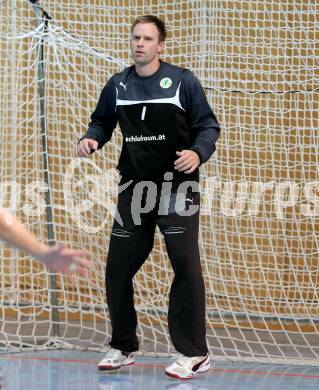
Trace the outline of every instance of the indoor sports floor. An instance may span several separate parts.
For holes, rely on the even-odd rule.
[[[0,389],[13,390],[124,390],[132,389],[137,390],[173,389],[180,390],[204,390],[208,389],[221,390],[231,389],[242,390],[272,390],[319,389],[319,367],[291,366],[283,365],[261,364],[216,363],[209,372],[199,374],[191,380],[187,381],[175,380],[164,375],[164,369],[168,361],[167,359],[138,357],[136,364],[116,371],[98,372],[96,363],[104,355],[101,353],[69,351],[43,351],[45,352],[0,354],[0,366],[4,376],[5,386]]]

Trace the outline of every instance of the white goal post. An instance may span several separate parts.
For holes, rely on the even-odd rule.
[[[207,336],[210,352],[216,360],[251,361],[319,365],[319,176],[319,139],[318,4],[310,0],[289,1],[285,0],[188,0],[85,2],[79,0],[55,1],[2,0],[0,4],[0,109],[1,159],[0,206],[14,211],[38,237],[51,244],[64,242],[75,248],[86,247],[92,252],[95,267],[88,279],[78,278],[77,286],[72,286],[60,275],[53,274],[23,253],[1,244],[1,268],[0,350],[7,351],[48,348],[77,348],[102,350],[110,337],[110,324],[105,299],[104,270],[119,177],[115,169],[121,146],[121,137],[118,129],[108,144],[86,161],[73,158],[76,142],[84,132],[102,87],[110,76],[130,63],[128,42],[131,22],[140,14],[156,14],[166,21],[169,32],[163,59],[192,70],[202,83],[210,103],[223,129],[213,158],[201,168],[202,207],[200,237],[201,257],[207,295]],[[134,281],[136,304],[139,320],[138,333],[143,353],[161,355],[171,351],[166,319],[169,288],[173,275],[161,237],[158,233],[154,250]]]

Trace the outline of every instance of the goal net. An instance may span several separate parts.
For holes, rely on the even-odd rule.
[[[47,348],[80,348],[102,350],[110,338],[110,322],[105,300],[104,271],[119,178],[115,169],[121,147],[121,137],[118,128],[109,143],[88,160],[74,159],[75,144],[84,132],[103,86],[111,75],[130,64],[129,48],[130,24],[138,15],[151,13],[161,16],[167,23],[169,34],[163,59],[192,70],[201,82],[222,129],[216,152],[211,160],[201,168],[202,205],[200,245],[207,300],[207,336],[210,352],[216,360],[275,362],[315,365],[319,363],[319,268],[319,184],[318,171],[319,141],[318,4],[312,0],[286,1],[188,0],[85,2],[77,0],[55,1],[1,0],[0,5],[0,101],[1,161],[0,206],[10,209],[24,221],[34,234],[49,244],[66,243],[74,248],[86,247],[91,251],[95,266],[87,279],[79,277],[75,286],[70,285],[61,275],[52,273],[24,253],[1,244],[1,272],[0,345],[4,351]],[[150,354],[167,354],[172,351],[166,320],[169,290],[173,275],[162,239],[158,233],[153,252],[134,280],[136,307],[139,319],[138,333],[142,352]]]

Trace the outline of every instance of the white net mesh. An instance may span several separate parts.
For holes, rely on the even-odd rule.
[[[38,18],[30,1],[0,1],[0,58],[1,178],[1,206],[13,209],[37,236],[48,242],[66,242],[74,247],[86,247],[92,251],[95,267],[88,280],[79,279],[75,288],[71,286],[59,275],[54,275],[22,253],[1,246],[1,342],[5,349],[78,346],[101,349],[108,341],[110,333],[108,313],[105,305],[104,270],[118,178],[114,169],[120,152],[121,138],[118,130],[110,142],[87,162],[73,159],[76,142],[84,132],[102,87],[111,75],[130,63],[128,44],[130,24],[138,14],[152,13],[163,17],[170,32],[163,59],[191,69],[201,81],[223,130],[216,154],[202,169],[202,185],[201,254],[207,292],[207,334],[210,350],[216,359],[267,361],[318,364],[318,286],[318,226],[319,220],[318,137],[318,3],[312,0],[224,1],[96,1],[87,3],[71,0],[62,2],[42,1],[41,6],[52,19]],[[138,333],[142,352],[167,353],[170,349],[166,318],[168,294],[172,273],[162,240],[158,235],[152,255],[135,279],[136,305],[139,317]],[[53,219],[45,206],[45,196],[49,196]],[[45,89],[40,99],[39,85]],[[43,62],[39,51],[43,45]]]

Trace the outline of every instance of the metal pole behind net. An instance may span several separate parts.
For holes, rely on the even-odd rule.
[[[57,244],[56,243],[53,221],[53,213],[49,170],[48,147],[48,139],[46,117],[45,92],[45,81],[44,58],[44,47],[45,35],[48,29],[48,25],[50,18],[48,14],[42,10],[42,9],[37,3],[37,1],[31,1],[36,17],[36,25],[37,29],[43,23],[42,31],[37,48],[37,65],[38,87],[40,102],[40,122],[42,133],[43,162],[44,166],[44,179],[47,185],[47,190],[45,194],[46,204],[47,225],[48,241],[49,246]],[[56,276],[51,274],[50,277],[50,290],[51,312],[53,327],[52,329],[54,337],[58,337],[60,334],[58,311],[57,286]]]

